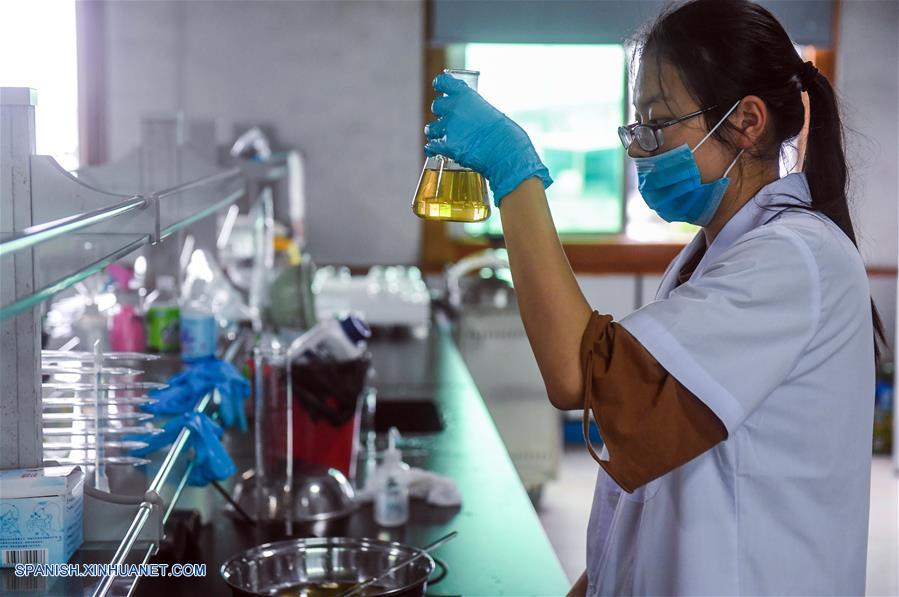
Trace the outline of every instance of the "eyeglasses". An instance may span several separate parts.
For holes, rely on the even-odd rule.
[[[664,143],[662,129],[695,117],[711,110],[718,106],[711,106],[676,118],[659,123],[651,124],[634,123],[629,125],[619,126],[618,131],[619,137],[625,149],[628,149],[635,140],[643,151],[652,152],[658,150]]]

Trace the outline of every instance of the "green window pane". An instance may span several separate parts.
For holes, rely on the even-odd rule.
[[[560,234],[601,234],[622,232],[624,225],[624,154],[617,136],[617,128],[625,120],[625,52],[621,45],[466,44],[463,51],[465,68],[480,70],[479,92],[489,101],[517,122],[528,134],[556,182],[546,191],[551,210]],[[465,232],[472,235],[501,234],[500,216],[495,211],[490,219],[484,223],[464,225]]]

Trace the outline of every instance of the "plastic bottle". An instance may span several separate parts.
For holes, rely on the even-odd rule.
[[[120,293],[118,297],[119,306],[117,310],[112,316],[109,323],[109,345],[112,351],[133,352],[143,352],[146,347],[146,339],[144,322],[137,308],[138,298],[137,294],[126,290]]]
[[[214,356],[218,341],[218,328],[216,319],[211,307],[211,298],[201,294],[201,296],[187,301],[180,310],[180,336],[182,361],[190,363]]]
[[[114,309],[109,320],[109,346],[112,351],[133,352],[143,352],[146,347],[146,338],[143,318],[138,307],[140,300],[138,292],[138,284],[130,270],[118,263],[114,263],[108,267],[107,271],[117,287],[116,296],[117,305]]]
[[[308,360],[330,360],[343,361],[357,359],[364,354],[367,346],[366,341],[371,335],[370,328],[360,316],[351,315],[344,318],[331,318],[322,321],[294,341],[290,348],[291,354],[301,355]]]
[[[157,295],[146,312],[147,348],[148,352],[174,353],[179,351],[180,321],[180,311],[175,296],[175,281],[173,276],[157,276]]]
[[[392,527],[403,525],[408,521],[409,513],[408,465],[402,462],[402,454],[396,447],[399,434],[396,428],[392,427],[389,432],[389,446],[384,455],[384,462],[376,471],[374,482],[375,495],[374,500],[374,520],[379,526]]]

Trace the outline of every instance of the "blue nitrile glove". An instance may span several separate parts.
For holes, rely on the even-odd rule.
[[[232,364],[215,358],[214,362],[208,364],[206,372],[214,375],[221,400],[219,412],[223,425],[227,428],[237,427],[241,432],[247,432],[247,422],[245,413],[244,402],[251,394],[251,387],[249,382]]]
[[[130,451],[134,456],[145,456],[173,443],[182,429],[186,426],[192,430],[189,440],[189,445],[194,451],[194,465],[188,481],[191,485],[205,485],[211,480],[222,480],[236,473],[236,467],[220,442],[224,430],[203,413],[193,412],[183,414],[168,421],[163,427],[163,432],[155,435],[131,435],[127,438],[147,442],[149,446]]]
[[[204,375],[199,375],[190,367],[183,372],[175,375],[167,381],[168,386],[158,389],[149,390],[148,396],[157,402],[141,405],[141,410],[158,415],[180,414],[192,410],[201,397],[207,394],[214,386],[213,380]]]
[[[222,480],[231,476],[236,472],[236,467],[220,441],[223,434],[223,429],[203,413],[192,413],[190,426],[195,432],[191,436],[195,462],[188,481],[190,485],[204,486],[211,480]]]
[[[493,192],[495,206],[499,207],[501,199],[529,177],[539,177],[546,188],[553,182],[546,167],[539,158],[528,136],[520,126],[490,104],[461,80],[443,72],[434,79],[433,86],[436,91],[446,95],[437,97],[432,104],[432,113],[439,118],[429,123],[424,130],[429,140],[425,147],[425,153],[430,156],[441,155],[452,159],[461,165],[476,171],[486,177]]]
[[[250,395],[250,384],[233,365],[220,359],[208,358],[193,363],[183,372],[176,375],[169,380],[169,386],[158,390],[151,390],[148,394],[158,402],[142,405],[142,410],[156,414],[178,414],[192,410],[200,399],[214,388],[218,390],[221,398],[220,413],[224,425],[229,428],[236,425],[242,432],[248,430],[242,402]]]

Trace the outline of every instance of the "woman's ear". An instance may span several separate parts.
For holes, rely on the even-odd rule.
[[[762,99],[754,95],[744,96],[740,104],[729,118],[729,122],[738,130],[734,132],[736,145],[742,149],[749,149],[758,144],[764,135],[766,129],[768,112],[767,107]]]

